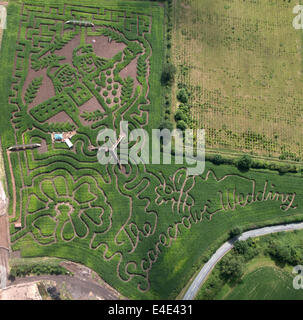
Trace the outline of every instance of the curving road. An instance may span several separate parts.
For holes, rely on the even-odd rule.
[[[273,233],[285,231],[291,231],[303,229],[303,223],[290,223],[292,224],[287,224],[267,227],[251,230],[243,233],[239,236],[233,238],[226,242],[215,252],[211,258],[202,268],[183,297],[182,300],[193,300],[202,285],[211,271],[215,266],[223,257],[226,254],[233,248],[234,244],[237,240],[247,240],[248,238],[252,238],[261,236]]]

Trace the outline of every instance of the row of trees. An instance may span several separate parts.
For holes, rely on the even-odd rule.
[[[254,160],[248,155],[244,155],[241,157],[237,159],[226,158],[219,154],[216,155],[208,155],[206,156],[206,160],[208,160],[217,165],[224,164],[234,165],[238,167],[241,171],[246,171],[250,169],[250,168],[259,169],[265,169],[277,171],[281,174],[288,173],[286,172],[297,173],[298,169],[296,165],[282,164],[272,163],[260,160]]]
[[[69,274],[69,272],[64,268],[59,265],[54,265],[38,263],[36,264],[26,264],[16,265],[12,266],[11,270],[10,271],[10,278],[14,279],[16,277],[23,277],[27,275],[33,275],[31,274],[38,275],[47,274],[56,275],[65,274]]]

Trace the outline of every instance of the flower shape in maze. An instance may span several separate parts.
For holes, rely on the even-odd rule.
[[[95,233],[100,234],[105,233],[111,228],[112,222],[112,209],[103,190],[97,184],[93,178],[86,176],[75,181],[69,176],[60,175],[52,178],[46,178],[41,181],[36,181],[34,187],[30,188],[26,209],[26,231],[31,232],[35,240],[40,244],[50,244],[60,241],[71,241],[77,238],[83,239],[87,237],[92,238]]]

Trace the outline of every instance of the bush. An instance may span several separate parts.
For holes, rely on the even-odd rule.
[[[246,262],[247,261],[248,261],[255,257],[257,254],[258,256],[259,251],[256,247],[255,244],[252,239],[249,239],[245,241],[236,241],[234,245],[234,251],[238,254],[243,256]]]
[[[176,69],[174,65],[170,63],[168,63],[164,66],[163,71],[161,77],[161,81],[162,85],[171,85],[174,81],[175,77]]]
[[[269,245],[269,247],[268,252],[272,258],[278,262],[283,264],[287,263],[291,265],[295,265],[300,264],[301,260],[302,253],[292,246],[287,244],[283,244],[274,242]]]
[[[224,257],[221,261],[219,267],[220,265],[220,274],[222,278],[228,281],[237,282],[242,276],[244,272],[244,262],[242,258],[238,256],[237,256],[230,257]]]
[[[39,263],[36,263],[32,264],[23,264],[12,266],[12,267],[10,271],[10,277],[14,278],[17,277],[23,277],[27,275],[36,274],[36,275],[45,274],[55,274],[57,275],[61,274],[65,275],[70,273],[68,271],[59,265],[50,265]]]
[[[187,92],[184,88],[180,90],[179,91],[177,95],[177,98],[180,102],[185,103],[189,102],[188,101],[188,94]]]
[[[242,170],[246,170],[250,169],[252,164],[252,160],[250,156],[246,155],[242,156],[237,162],[237,167]]]
[[[238,236],[243,232],[242,228],[238,226],[233,227],[230,231],[229,234],[229,236],[232,238]]]
[[[217,156],[216,154],[212,160],[213,163],[217,165],[219,165],[223,163],[224,163],[224,161],[221,155],[217,154]]]
[[[183,120],[179,120],[177,123],[177,128],[183,131],[187,129],[187,125],[185,121]]]
[[[175,114],[175,120],[177,121],[181,120],[186,121],[187,119],[186,115],[180,110],[178,110]]]
[[[172,123],[168,120],[166,120],[162,122],[159,127],[160,130],[167,129],[171,131],[173,130],[173,127]]]

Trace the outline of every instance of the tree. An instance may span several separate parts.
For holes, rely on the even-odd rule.
[[[179,91],[177,95],[177,98],[180,102],[185,103],[189,102],[188,101],[188,94],[187,92],[184,88],[180,90]]]
[[[213,159],[212,162],[217,165],[221,165],[220,164],[224,163],[224,161],[221,155],[220,154],[216,154]]]
[[[181,120],[186,121],[187,119],[186,115],[180,110],[178,110],[175,114],[175,120],[177,121]]]
[[[292,259],[292,248],[288,245],[277,243],[273,243],[270,248],[269,250],[269,254],[280,263],[291,263]]]
[[[177,123],[177,128],[183,131],[187,129],[187,125],[185,121],[183,120],[179,120]]]
[[[244,170],[249,170],[247,169],[251,168],[252,162],[252,160],[250,156],[246,155],[243,156],[238,160],[237,165],[239,169]]]
[[[242,258],[238,256],[232,256],[231,258],[229,257],[224,257],[220,263],[220,273],[222,278],[226,280],[234,281],[238,281],[242,276],[244,272],[244,263]]]
[[[173,130],[173,127],[172,123],[168,120],[166,120],[162,122],[159,127],[160,130],[167,129],[171,131]]]
[[[234,245],[234,251],[238,254],[243,256],[245,260],[245,261],[249,261],[259,253],[259,250],[257,249],[255,244],[251,238],[245,241],[236,241]]]
[[[175,77],[176,69],[174,65],[170,63],[169,63],[164,66],[161,77],[161,81],[162,85],[171,85],[174,81]]]
[[[237,226],[236,226],[232,228],[229,233],[230,237],[232,238],[236,236],[239,236],[242,232],[243,231],[241,227]]]

